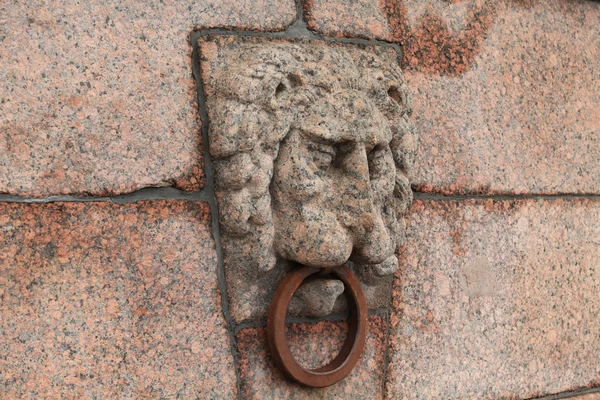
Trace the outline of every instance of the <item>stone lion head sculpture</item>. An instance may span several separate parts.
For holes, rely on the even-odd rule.
[[[290,41],[262,38],[212,37],[201,42],[201,65],[209,117],[209,138],[225,260],[225,268],[233,316],[240,321],[263,316],[277,281],[287,271],[301,264],[325,268],[348,263],[364,285],[367,297],[376,296],[378,286],[389,287],[389,277],[399,267],[395,252],[405,242],[404,215],[412,200],[409,176],[418,143],[411,122],[412,100],[392,48],[362,47],[303,40]],[[301,312],[316,315],[332,312],[338,295],[344,290],[340,282],[322,281],[308,284],[294,307]]]

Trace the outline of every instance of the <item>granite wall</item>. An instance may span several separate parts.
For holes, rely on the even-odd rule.
[[[146,1],[4,0],[0,8],[0,398],[118,398],[397,399],[566,398],[596,399],[600,390],[600,64],[600,2],[587,0],[334,0]],[[406,218],[407,240],[400,252],[388,306],[371,308],[366,349],[357,367],[346,379],[327,389],[308,389],[286,381],[274,367],[266,347],[265,320],[234,322],[226,287],[213,169],[208,152],[207,114],[200,81],[198,39],[207,34],[259,35],[389,47],[397,51],[414,103],[413,120],[421,140],[411,177],[415,200]],[[317,366],[335,354],[346,333],[344,313],[320,318],[290,318],[289,337],[294,353],[304,365]]]

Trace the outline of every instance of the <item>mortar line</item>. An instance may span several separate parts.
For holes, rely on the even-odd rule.
[[[295,0],[296,10],[296,18],[286,29],[270,31],[247,30],[236,28],[205,28],[199,27],[192,32],[197,33],[202,36],[213,34],[221,35],[265,37],[286,38],[296,38],[300,37],[316,39],[331,42],[346,43],[364,45],[373,45],[391,47],[395,48],[401,54],[401,45],[396,42],[378,39],[367,39],[355,37],[332,37],[310,30],[307,25],[304,12],[303,0]]]
[[[285,31],[277,33],[277,37],[289,37],[287,38],[303,37],[330,42],[375,46],[392,47],[397,51],[399,58],[399,64],[401,64],[402,54],[401,45],[398,43],[390,41],[374,39],[366,39],[355,37],[331,37],[314,31],[309,29],[307,24],[303,6],[304,0],[295,0],[297,9],[297,18],[295,22],[288,27]],[[234,34],[242,36],[246,31],[239,31]],[[266,36],[269,36],[268,32]]]
[[[243,322],[235,325],[234,332],[235,330],[235,334],[239,333],[241,330],[248,329],[265,328],[267,325],[266,321],[260,321],[253,321]]]
[[[591,388],[576,389],[578,390],[564,392],[536,397],[529,398],[529,400],[557,400],[571,398],[584,395],[596,393],[600,393],[600,387],[595,387]]]
[[[326,36],[308,29],[304,17],[302,6],[297,1],[297,11],[301,16],[297,19],[284,30],[280,31],[255,31],[235,29],[215,28],[202,28],[196,29],[193,33],[199,34],[200,36],[213,35],[238,36],[243,37],[259,37],[282,38],[306,38],[316,40],[320,40],[328,42],[361,45],[391,47],[395,49],[401,54],[401,46],[397,43],[388,41],[373,39],[366,39],[347,37],[340,38]]]
[[[550,194],[504,194],[500,193],[496,194],[483,194],[485,195],[475,194],[447,195],[436,193],[426,193],[413,191],[413,196],[415,200],[449,201],[474,200],[525,200],[530,199],[547,201],[560,199],[571,200],[579,199],[600,200],[600,194],[568,194],[564,193]]]
[[[177,200],[200,201],[206,201],[207,194],[204,188],[196,192],[188,192],[172,187],[147,187],[125,194],[110,196],[89,196],[67,195],[56,195],[38,198],[15,195],[4,194],[0,194],[0,202],[15,203],[38,204],[42,204],[58,202],[111,202],[117,204],[127,204],[139,201],[156,200]]]
[[[342,312],[319,317],[286,317],[286,323],[297,323],[301,324],[323,322],[323,321],[336,322],[348,318],[349,316],[347,312]],[[267,323],[264,319],[259,321],[250,321],[239,323],[235,326],[235,331],[237,334],[240,330],[252,328],[266,327]],[[387,314],[390,310],[386,307],[384,308],[376,308],[368,310],[368,316]]]
[[[296,20],[285,30],[288,31],[293,30],[297,28],[303,32],[307,31],[310,32],[308,29],[304,12],[303,4],[303,0],[295,0],[296,10]]]
[[[311,31],[299,24],[294,23],[288,27],[285,31],[266,32],[256,31],[233,30],[217,28],[200,29],[193,31],[201,36],[214,35],[234,36],[247,37],[293,38],[306,38],[316,40],[320,40],[328,42],[361,45],[376,46],[391,47],[401,51],[400,45],[396,43],[379,40],[371,40],[355,38],[338,38],[325,36]]]
[[[217,273],[219,290],[221,295],[221,302],[222,312],[226,322],[228,334],[230,341],[230,349],[233,359],[234,367],[236,378],[237,395],[238,399],[242,400],[242,393],[239,358],[234,326],[229,310],[229,302],[226,285],[224,266],[224,258],[222,248],[220,231],[218,207],[214,190],[214,179],[212,161],[210,153],[208,135],[209,121],[199,59],[199,52],[197,43],[198,39],[198,35],[193,32],[189,37],[192,47],[192,70],[197,90],[198,108],[202,125],[201,129],[204,160],[204,171],[206,178],[206,184],[204,189],[211,213],[212,233],[215,244],[217,256]]]
[[[382,379],[381,386],[382,384],[382,400],[385,399],[388,367],[389,367],[389,361],[390,354],[389,347],[389,343],[391,324],[391,320],[390,316],[391,312],[391,304],[385,316],[386,321],[385,323],[386,331],[385,329],[384,350],[384,358],[383,362],[384,362],[383,368]]]
[[[129,204],[139,201],[164,200],[206,201],[211,195],[206,186],[197,192],[188,192],[172,187],[148,187],[139,189],[129,193],[112,196],[89,196],[67,195],[53,195],[40,198],[6,194],[0,194],[0,203],[12,203],[43,204],[59,202],[111,202],[117,204]],[[565,199],[566,200],[579,199],[600,200],[600,194],[571,194],[567,193],[547,194],[489,194],[483,195],[475,194],[447,195],[436,193],[427,193],[415,191],[413,195],[415,200],[449,201],[474,200],[524,200],[528,199],[547,200]]]

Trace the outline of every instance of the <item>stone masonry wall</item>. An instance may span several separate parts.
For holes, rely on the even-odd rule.
[[[0,1],[0,399],[42,398],[271,399],[393,399],[598,398],[600,391],[600,2],[588,0],[237,0],[153,0],[141,2],[56,0]],[[255,35],[381,46],[396,50],[414,100],[413,120],[421,140],[412,178],[415,199],[407,218],[407,240],[401,251],[387,306],[370,309],[367,345],[358,365],[346,379],[326,389],[309,389],[288,381],[274,368],[266,345],[265,320],[236,323],[230,315],[211,159],[208,153],[208,117],[200,80],[198,40],[208,34]],[[294,354],[304,365],[319,366],[340,348],[347,324],[343,313],[320,318],[290,318],[288,333]]]

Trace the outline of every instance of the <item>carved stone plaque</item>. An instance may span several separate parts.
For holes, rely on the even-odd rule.
[[[213,163],[230,312],[236,322],[264,320],[272,296],[281,277],[293,268],[303,265],[327,268],[347,264],[361,281],[370,309],[387,306],[392,273],[398,268],[397,252],[405,241],[404,214],[411,203],[412,194],[408,177],[418,144],[409,117],[412,111],[412,100],[398,65],[398,55],[392,47],[332,43],[318,40],[214,35],[202,38],[199,43],[202,77],[208,115],[209,148]],[[344,310],[343,284],[339,281],[320,278],[303,284],[290,304],[289,312],[296,315],[319,316]]]

